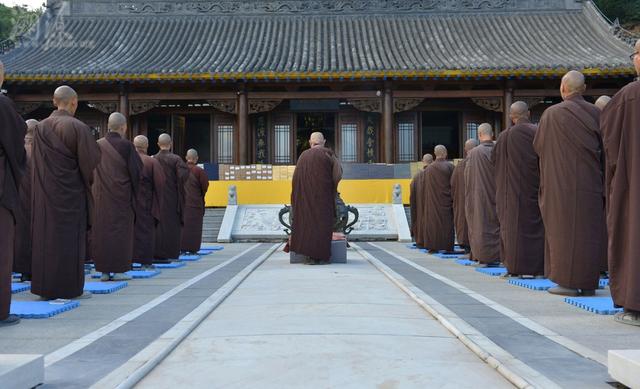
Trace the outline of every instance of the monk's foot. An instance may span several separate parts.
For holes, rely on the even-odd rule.
[[[493,268],[498,267],[502,264],[499,262],[495,262],[485,263],[479,262],[473,265],[479,268]]]
[[[142,265],[141,270],[146,271],[152,271],[156,269],[154,265]]]
[[[303,264],[308,265],[315,265],[316,263],[316,261],[312,258],[305,256],[303,260]]]
[[[84,292],[83,294],[74,298],[74,300],[81,300],[88,299],[92,298],[92,293],[88,292]]]
[[[29,282],[33,279],[32,278],[31,274],[26,273],[22,273],[20,278],[20,282]]]
[[[507,273],[502,275],[499,277],[507,279],[508,278],[523,278],[523,276],[519,276],[515,274]]]
[[[591,289],[592,290],[586,289],[582,289],[580,290],[580,294],[581,296],[590,297],[595,296],[596,293],[595,290]]]
[[[567,296],[572,297],[576,297],[580,295],[579,291],[578,289],[566,288],[561,286],[557,286],[547,290],[548,292],[549,293],[557,295]]]
[[[103,282],[107,282],[111,280],[111,275],[108,273],[103,273],[100,278],[100,281]]]
[[[158,259],[154,259],[153,262],[155,264],[170,264],[172,261],[169,259],[162,259],[156,258]]]
[[[625,310],[625,311],[618,313],[614,316],[614,320],[619,323],[636,326],[640,326],[640,312],[631,310]]]
[[[543,275],[537,275],[533,278],[538,279],[545,279],[547,278]]]
[[[316,260],[316,265],[329,265],[331,264],[331,260]]]
[[[9,315],[6,319],[2,320],[0,320],[0,327],[6,327],[18,324],[19,323],[21,319],[16,315]]]
[[[111,278],[112,281],[127,281],[132,279],[130,276],[125,273],[115,273]]]

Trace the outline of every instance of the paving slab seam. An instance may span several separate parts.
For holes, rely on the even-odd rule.
[[[519,389],[526,389],[535,388],[533,382],[544,388],[559,388],[559,386],[548,379],[538,372],[517,359],[505,350],[480,333],[467,323],[407,280],[384,264],[368,252],[352,242],[352,245],[360,255],[368,261],[415,302],[437,320],[451,333],[482,360],[494,369],[509,382]]]
[[[607,367],[607,356],[603,355],[564,336],[510,309],[505,306],[482,295],[450,279],[432,271],[381,246],[374,243],[369,243],[374,247],[383,251],[404,263],[456,289],[517,322],[527,328],[568,349],[585,358],[596,362]]]
[[[125,389],[132,388],[143,379],[169,355],[185,339],[228,297],[249,277],[251,273],[269,258],[283,243],[277,243],[237,274],[196,308],[155,341],[150,344],[118,368],[91,387],[94,388],[110,388]]]
[[[256,244],[225,261],[177,286],[147,303],[104,326],[52,352],[45,356],[45,368],[50,366],[62,360],[93,343],[99,339],[111,333],[129,322],[130,322],[194,284],[228,265],[258,247],[261,244]]]

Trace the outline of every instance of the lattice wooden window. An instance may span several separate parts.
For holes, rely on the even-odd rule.
[[[357,151],[357,125],[353,123],[346,123],[341,125],[341,161],[350,163],[353,162],[357,162],[358,158]]]
[[[411,122],[399,122],[398,125],[398,162],[409,162],[414,161],[415,157],[415,123]]]
[[[217,144],[218,163],[228,164],[233,163],[233,125],[218,125],[217,130],[218,146]]]
[[[289,124],[278,124],[274,126],[274,164],[286,164],[290,163],[291,159],[291,143],[290,139],[291,133]]]

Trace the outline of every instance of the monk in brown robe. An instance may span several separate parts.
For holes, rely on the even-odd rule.
[[[422,161],[424,165],[422,170],[416,174],[410,185],[410,201],[411,223],[411,234],[415,241],[418,248],[423,248],[425,244],[423,238],[423,231],[425,223],[423,216],[425,212],[424,207],[424,193],[422,192],[425,170],[433,161],[433,156],[430,154],[424,154]]]
[[[17,112],[12,101],[0,93],[0,327],[17,324],[20,320],[17,316],[10,314],[12,271],[14,248],[14,239],[16,232],[16,221],[20,211],[20,195],[19,190],[26,165],[26,160],[24,143],[26,124]],[[0,61],[0,87],[4,80],[4,67]]]
[[[140,181],[142,162],[132,143],[126,139],[127,127],[127,119],[119,111],[110,115],[108,123],[109,133],[97,142],[101,150],[101,160],[95,171],[92,190],[96,207],[92,235],[92,253],[97,271],[102,272],[101,281],[120,281],[132,279],[124,273],[132,268],[135,209],[135,201]]]
[[[317,132],[311,135],[309,142],[310,148],[302,153],[299,157],[293,177],[291,198],[292,204],[292,231],[290,248],[293,252],[307,257],[306,264],[329,264],[331,256],[331,245],[335,216],[335,204],[337,192],[337,187],[342,175],[342,170],[340,164],[331,150],[325,147],[325,138],[321,133]]]
[[[181,247],[181,251],[189,253],[197,253],[200,249],[202,241],[202,237],[203,219],[205,211],[205,196],[209,186],[209,179],[204,170],[197,165],[198,159],[198,152],[194,149],[187,150],[186,160],[190,173],[185,186],[185,198],[184,225],[182,229]]]
[[[31,281],[31,244],[32,240],[31,233],[31,159],[33,140],[33,132],[38,124],[38,120],[30,119],[26,121],[27,127],[27,133],[24,139],[24,144],[26,155],[26,166],[23,178],[20,183],[19,194],[20,192],[20,212],[16,220],[16,231],[15,235],[13,271],[21,274],[21,282]]]
[[[492,155],[496,173],[496,201],[501,237],[501,258],[510,275],[519,276],[540,276],[544,274],[544,227],[538,201],[538,195],[540,183],[538,157],[533,148],[533,141],[538,127],[531,123],[529,108],[525,102],[519,101],[510,106],[510,117],[514,125],[499,135]]]
[[[465,208],[465,196],[464,173],[469,152],[479,144],[476,139],[470,139],[465,142],[464,149],[464,157],[455,167],[451,179],[451,192],[453,200],[454,225],[458,244],[467,254],[470,253],[470,248]]]
[[[134,247],[133,258],[134,262],[140,263],[144,269],[149,269],[153,268],[153,262],[155,246],[155,230],[158,223],[159,224],[162,199],[162,191],[165,184],[165,177],[159,162],[154,158],[147,155],[148,145],[149,145],[147,137],[143,135],[139,135],[134,138],[134,145],[140,157],[143,164],[143,168],[140,175],[140,182],[136,197],[136,217],[134,229]]]
[[[465,207],[470,244],[473,259],[478,261],[480,265],[485,267],[498,266],[500,262],[500,228],[497,216],[495,197],[496,193],[495,170],[492,160],[492,153],[494,148],[493,135],[493,130],[490,124],[484,123],[479,126],[478,133],[480,144],[469,152],[465,168]]]
[[[451,177],[455,166],[447,160],[447,150],[445,146],[441,145],[437,145],[434,149],[436,160],[425,169],[425,176],[423,188],[423,194],[425,205],[426,217],[425,222],[425,235],[424,239],[425,245],[431,252],[437,252],[443,250],[447,252],[452,252],[455,241],[451,188]]]
[[[161,166],[166,180],[163,190],[163,201],[161,207],[160,220],[156,228],[155,263],[167,263],[178,259],[180,255],[180,247],[181,233],[183,222],[185,199],[185,184],[189,174],[189,170],[185,162],[178,156],[171,152],[172,144],[171,137],[167,134],[161,134],[158,139],[158,144],[160,151],[154,156]]]
[[[53,102],[57,109],[37,126],[34,135],[32,162],[32,234],[35,238],[32,243],[32,293],[40,296],[44,299],[58,299],[89,298],[91,293],[83,294],[85,274],[84,263],[86,252],[86,234],[91,225],[93,202],[91,191],[94,170],[100,161],[101,152],[88,126],[74,117],[78,104],[78,98],[76,92],[68,86],[60,86],[54,93]]]
[[[615,315],[615,320],[621,323],[640,326],[640,241],[638,241],[640,213],[638,206],[640,197],[640,166],[636,157],[640,152],[640,135],[637,131],[640,127],[640,80],[628,85],[615,95],[602,114],[601,123],[606,160],[607,225],[609,238],[608,253],[609,262],[610,288],[615,306],[624,307],[624,312]],[[640,40],[636,43],[633,59],[636,70],[640,76]]]
[[[534,142],[534,148],[540,159],[540,186],[539,203],[545,227],[546,242],[545,253],[545,275],[559,286],[549,289],[550,293],[570,296],[583,295],[593,295],[598,287],[600,273],[606,264],[607,239],[605,226],[604,197],[604,154],[599,124],[599,109],[584,100],[582,94],[586,88],[584,77],[580,72],[571,71],[562,78],[561,94],[564,101],[547,109],[543,115]]]

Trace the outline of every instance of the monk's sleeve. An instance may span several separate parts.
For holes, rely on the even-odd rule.
[[[129,159],[128,164],[129,174],[134,194],[137,194],[139,189],[141,178],[141,173],[143,168],[143,164],[142,160],[132,144],[129,154]]]
[[[622,135],[624,122],[627,108],[624,99],[615,98],[623,96],[616,96],[605,108],[601,117],[601,128],[603,139],[604,154],[606,155],[605,166],[605,194],[608,195],[611,184],[615,175],[616,171],[618,156]]]
[[[87,188],[90,188],[93,183],[93,174],[95,169],[99,163],[101,158],[101,151],[89,128],[85,126],[78,126],[74,129],[76,134],[78,165],[83,179]]]
[[[417,188],[416,181],[416,177],[411,181],[410,188],[410,203],[411,225],[411,232],[412,236],[415,236],[415,226],[417,218],[416,192]]]
[[[205,171],[203,170],[198,170],[199,172],[199,181],[201,188],[201,189],[203,196],[206,194],[209,186],[209,182],[208,177]]]
[[[337,158],[336,157],[332,157],[332,174],[334,183],[337,187],[339,183],[342,179],[343,171],[341,164]]]
[[[11,103],[0,105],[0,122],[5,127],[0,131],[0,135],[4,151],[17,188],[18,188],[26,166],[26,154],[24,146],[24,139],[26,131],[26,124],[22,117],[16,112]]]

